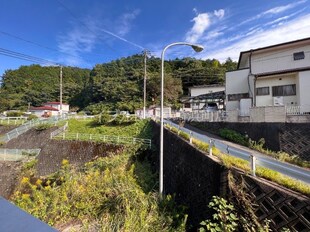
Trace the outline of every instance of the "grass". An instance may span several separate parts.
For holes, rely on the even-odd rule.
[[[11,199],[14,203],[36,217],[59,229],[68,224],[78,224],[80,231],[185,231],[187,217],[184,213],[184,208],[177,206],[171,196],[167,196],[163,201],[159,201],[157,174],[152,172],[151,165],[138,146],[131,146],[126,148],[120,153],[94,160],[79,168],[72,166],[67,160],[63,160],[61,170],[46,177],[36,177],[35,162],[25,163],[19,183]],[[73,120],[68,123],[75,132],[92,133],[99,133],[103,130],[107,133],[117,133],[128,136],[139,135],[147,136],[149,132],[149,122],[141,121],[124,129],[117,127],[105,128],[82,121],[77,122]],[[140,128],[140,133],[133,129]]]
[[[272,181],[290,189],[297,191],[306,195],[310,196],[310,185],[307,184],[301,181],[296,180],[287,176],[272,170],[266,168],[260,167],[256,167],[256,175],[261,177]],[[234,157],[230,155],[220,152],[217,148],[213,147],[212,154],[220,159],[224,166],[228,168],[236,167],[243,170],[247,173],[250,173],[250,166],[249,161]],[[209,152],[209,144],[193,138],[192,142],[194,146],[201,150],[205,152]],[[180,136],[188,141],[189,135],[185,136]],[[175,132],[175,129],[171,131]],[[170,128],[172,127],[168,127],[168,129]],[[185,132],[182,133],[186,134]]]
[[[12,120],[13,119],[9,120],[7,119],[3,120],[5,119],[0,119],[0,125],[6,126],[17,125],[17,126],[21,125],[26,122],[28,121],[24,119],[20,119],[14,120],[16,119]]]
[[[119,125],[98,125],[96,121],[94,120],[88,121],[90,120],[84,121],[74,119],[70,119],[68,125],[69,125],[68,132],[76,133],[93,134],[111,135],[118,136],[136,137],[145,138],[150,138],[151,136],[151,127],[148,120],[139,120],[131,124]]]

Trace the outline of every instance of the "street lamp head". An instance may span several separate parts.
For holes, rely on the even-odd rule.
[[[204,50],[204,47],[200,45],[191,45],[191,46],[195,52],[200,52]]]

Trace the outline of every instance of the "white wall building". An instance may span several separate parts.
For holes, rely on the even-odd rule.
[[[59,110],[60,111],[61,106],[60,102],[47,102],[42,105],[45,106],[46,106],[55,108]],[[64,114],[69,113],[69,105],[65,103],[62,103],[62,111]]]
[[[208,102],[213,102],[217,103],[219,109],[223,108],[223,103],[221,99],[217,99],[217,94],[213,96],[216,96],[216,98],[212,99],[212,94],[221,92],[225,90],[225,86],[221,85],[202,85],[200,86],[195,86],[189,87],[189,92],[190,96],[188,99],[184,99],[183,102],[183,111],[193,111],[202,110],[207,106]],[[221,104],[219,104],[220,102],[221,100]]]
[[[47,117],[60,115],[60,102],[46,102],[48,103],[44,103],[43,106],[37,107],[32,107],[28,110],[33,114],[34,114],[39,117]],[[69,112],[69,105],[64,103],[62,105],[62,113],[64,114],[68,114]]]
[[[241,109],[242,102],[247,101],[252,104],[243,104],[247,108],[251,107],[274,106],[284,106],[287,108],[295,108],[306,113],[310,111],[310,38],[306,38],[299,40],[275,45],[242,52],[240,54],[237,71],[226,72],[226,110],[233,110],[238,109],[243,111],[248,109]]]

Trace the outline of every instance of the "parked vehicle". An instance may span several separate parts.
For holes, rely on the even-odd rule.
[[[216,103],[208,103],[208,105],[206,107],[206,112],[213,112],[218,111],[218,107]]]

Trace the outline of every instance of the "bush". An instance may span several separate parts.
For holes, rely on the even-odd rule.
[[[35,129],[38,131],[42,131],[50,128],[53,126],[51,124],[43,123],[45,124],[40,124],[35,127]]]
[[[115,125],[119,125],[123,124],[126,120],[126,115],[123,115],[119,114],[114,118],[113,123]]]
[[[234,206],[235,205],[230,204],[224,199],[217,196],[213,196],[212,200],[209,204],[208,206],[209,208],[214,210],[216,212],[211,216],[213,216],[213,220],[209,220],[203,221],[200,223],[201,226],[199,230],[200,232],[209,231],[224,231],[228,232],[237,230],[238,225],[237,223],[239,219],[238,220],[236,212]]]
[[[38,117],[34,114],[30,114],[27,119],[30,120],[37,119]]]
[[[7,117],[21,117],[23,114],[23,112],[19,111],[11,111],[6,113]]]
[[[235,131],[225,128],[224,129],[220,129],[220,136],[229,140],[230,141],[238,143],[242,145],[247,146],[249,145],[249,143],[246,137]]]
[[[107,111],[104,111],[102,112],[98,115],[97,122],[99,125],[104,125],[108,123],[111,119],[111,117]]]

